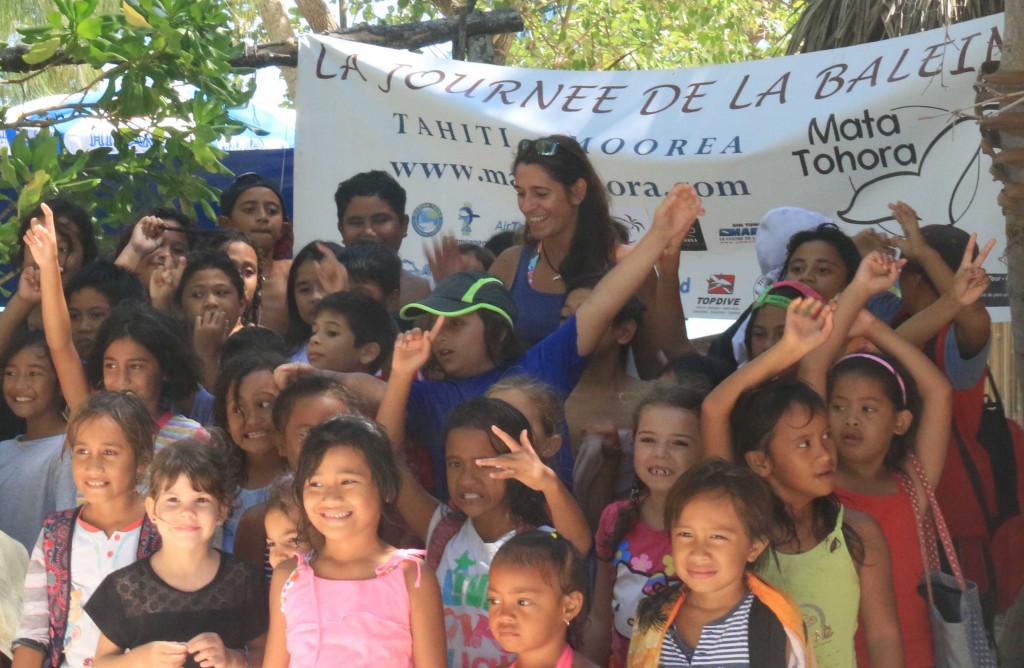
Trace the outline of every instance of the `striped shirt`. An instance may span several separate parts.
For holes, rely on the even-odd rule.
[[[749,647],[749,623],[753,594],[748,592],[742,601],[731,611],[721,618],[705,625],[702,630],[696,649],[690,649],[679,636],[674,623],[670,626],[663,643],[659,660],[659,668],[693,667],[714,668],[728,667],[733,668],[750,668]]]

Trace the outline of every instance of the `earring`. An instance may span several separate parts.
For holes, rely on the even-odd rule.
[[[563,620],[567,628],[568,626],[569,628],[571,621],[572,620],[566,619],[564,620]]]

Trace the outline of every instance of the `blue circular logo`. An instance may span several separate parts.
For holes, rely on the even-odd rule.
[[[436,205],[432,203],[422,203],[414,209],[411,218],[411,223],[414,229],[420,236],[429,237],[436,235],[440,230],[443,223],[443,216],[440,208]]]

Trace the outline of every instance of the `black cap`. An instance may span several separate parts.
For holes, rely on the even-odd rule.
[[[513,327],[518,314],[516,305],[498,277],[479,271],[468,271],[451,275],[440,282],[428,297],[418,302],[409,304],[401,309],[400,316],[405,319],[413,319],[425,313],[436,315],[457,316],[483,309],[489,310],[500,315]]]
[[[239,175],[222,194],[220,200],[220,215],[229,217],[239,197],[247,190],[258,187],[264,187],[273,191],[278,198],[284,212],[284,200],[279,188],[276,184],[256,172],[251,172]]]

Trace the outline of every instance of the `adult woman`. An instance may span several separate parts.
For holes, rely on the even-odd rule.
[[[515,331],[525,345],[530,346],[555,330],[559,323],[566,283],[579,276],[607,271],[614,263],[623,247],[619,246],[604,187],[581,146],[573,138],[562,135],[553,135],[539,139],[520,142],[513,166],[518,203],[525,220],[524,242],[507,249],[495,261],[490,269],[508,288],[519,310]]]

